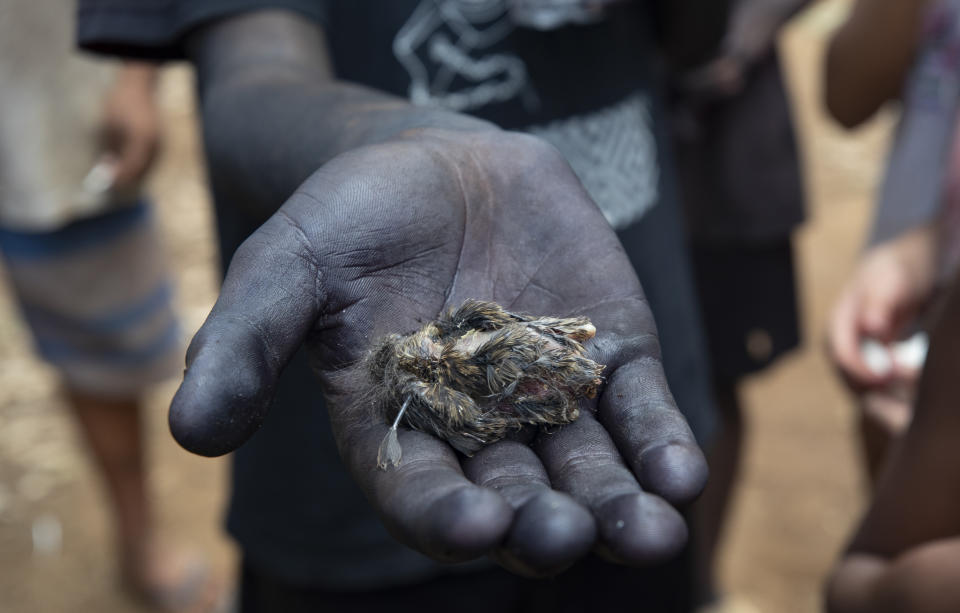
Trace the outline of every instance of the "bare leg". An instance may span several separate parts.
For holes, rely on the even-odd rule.
[[[125,570],[139,565],[139,561],[145,559],[153,533],[153,517],[147,496],[142,429],[139,402],[135,399],[114,399],[95,396],[73,390],[68,390],[69,401],[101,476],[104,480],[112,507],[121,559]]]
[[[148,494],[140,404],[138,400],[100,397],[68,389],[67,396],[101,476],[105,483],[113,514],[122,577],[125,584],[152,604],[163,610],[189,611],[207,611],[216,597],[215,587],[208,579],[206,565],[198,558],[175,554],[163,550],[157,541],[153,513]]]
[[[721,428],[717,439],[707,455],[710,471],[708,484],[693,510],[693,544],[698,593],[697,602],[704,605],[718,598],[714,574],[718,547],[726,521],[734,482],[739,471],[742,442],[744,435],[744,420],[735,382],[722,382],[714,384],[714,398],[720,412]]]

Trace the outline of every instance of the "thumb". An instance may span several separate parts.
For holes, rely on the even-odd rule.
[[[239,447],[259,428],[267,412],[279,375],[308,334],[319,312],[319,272],[303,236],[283,212],[276,214],[241,245],[232,260],[219,297],[212,311],[189,345],[184,379],[172,402],[169,417],[170,429],[175,439],[188,451],[207,456],[223,455]]]

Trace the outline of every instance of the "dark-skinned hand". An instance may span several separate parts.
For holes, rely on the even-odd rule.
[[[558,153],[532,137],[492,130],[471,132],[414,129],[387,143],[353,150],[325,164],[238,250],[231,264],[218,301],[188,350],[186,376],[173,402],[170,415],[172,433],[185,448],[204,455],[222,455],[242,445],[262,423],[280,371],[304,342],[327,393],[330,416],[342,459],[396,539],[438,560],[457,561],[490,554],[512,571],[533,576],[558,572],[592,550],[622,564],[647,565],[673,557],[686,541],[686,526],[677,508],[693,500],[706,482],[706,463],[669,392],[662,368],[654,320],[636,277],[613,231]],[[468,298],[494,300],[509,309],[540,315],[587,315],[599,330],[588,346],[592,358],[607,366],[603,388],[574,424],[535,434],[528,443],[505,439],[466,459],[434,436],[401,428],[401,466],[382,471],[376,466],[377,449],[389,426],[351,408],[361,391],[337,373],[360,360],[373,341],[387,332],[407,333]]]

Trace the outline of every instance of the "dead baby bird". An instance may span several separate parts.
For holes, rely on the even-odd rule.
[[[379,468],[398,465],[402,456],[396,430],[402,420],[410,428],[434,434],[468,456],[503,437],[510,431],[529,425],[547,426],[569,424],[579,416],[578,399],[595,397],[604,367],[586,357],[583,343],[595,335],[595,328],[587,318],[536,317],[508,312],[494,302],[469,300],[407,336],[391,334],[378,341],[363,365],[375,391],[374,406],[381,416],[393,424],[380,447],[377,460]]]

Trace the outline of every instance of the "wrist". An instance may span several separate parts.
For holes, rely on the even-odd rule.
[[[159,70],[157,65],[143,62],[124,62],[121,66],[117,74],[116,85],[118,89],[123,89],[129,91],[138,91],[150,96],[152,96],[156,90]]]

